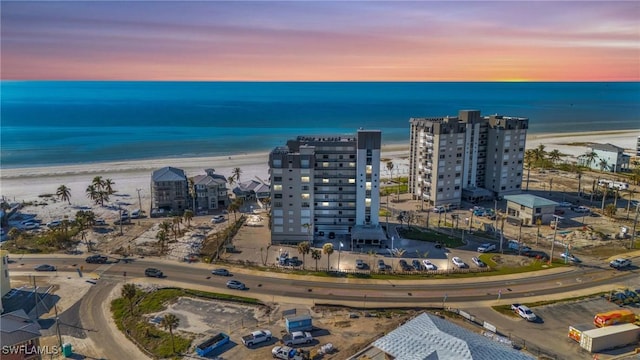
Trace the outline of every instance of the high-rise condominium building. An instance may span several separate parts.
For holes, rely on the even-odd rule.
[[[430,205],[439,206],[457,206],[463,200],[473,202],[521,192],[521,187],[528,118],[510,117],[498,115],[482,116],[478,110],[461,110],[457,117],[410,118],[410,147],[409,188],[414,199],[422,199]]]
[[[313,137],[301,136],[288,141],[286,146],[276,148],[270,153],[269,158],[272,203],[272,243],[295,243],[317,239],[337,238],[351,240],[356,227],[377,229],[378,225],[381,134],[379,130],[361,130],[354,136]]]

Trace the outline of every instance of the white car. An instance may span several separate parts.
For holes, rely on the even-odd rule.
[[[569,202],[563,201],[564,202],[560,202],[557,206],[563,208],[572,207],[573,205],[573,204]]]
[[[581,261],[580,259],[575,256],[571,254],[568,254],[564,252],[560,254],[560,257],[564,260],[575,263],[580,263]]]
[[[486,264],[481,260],[477,257],[472,257],[472,261],[479,267],[486,267]]]
[[[23,228],[26,230],[30,230],[39,228],[39,224],[34,222],[27,222],[23,224]]]
[[[445,207],[443,206],[437,206],[432,209],[432,211],[435,213],[445,213],[446,211]]]
[[[212,223],[221,223],[225,221],[225,217],[222,215],[215,215],[217,216],[213,216],[211,220]]]
[[[617,269],[623,268],[631,266],[631,260],[622,258],[618,258],[610,262],[610,267]]]
[[[437,270],[437,267],[429,260],[426,259],[422,261],[422,262],[426,270]]]
[[[465,268],[469,267],[467,265],[461,258],[457,257],[453,257],[452,260],[452,262],[456,267],[461,268]]]
[[[45,225],[50,228],[54,228],[61,225],[62,223],[62,221],[60,220],[54,220],[50,222]]]
[[[477,248],[477,252],[483,253],[488,252],[494,251],[496,250],[496,246],[494,244],[486,243],[481,245]]]
[[[573,208],[573,211],[577,213],[586,213],[590,212],[590,209],[588,207],[582,206],[580,206],[576,208]]]

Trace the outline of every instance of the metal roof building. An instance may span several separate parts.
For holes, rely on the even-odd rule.
[[[429,314],[423,313],[374,342],[366,353],[362,352],[351,359],[360,359],[359,355],[370,359],[386,359],[390,357],[396,360],[424,360],[449,359],[462,360],[466,359],[481,360],[526,360],[535,359],[535,357],[514,349],[504,344],[468,330],[441,318]]]

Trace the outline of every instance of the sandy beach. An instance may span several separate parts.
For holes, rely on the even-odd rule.
[[[72,215],[81,207],[91,207],[97,215],[109,219],[116,216],[115,212],[107,207],[95,206],[85,194],[85,190],[95,176],[113,179],[118,195],[111,198],[111,204],[119,203],[126,207],[148,210],[150,206],[150,177],[153,170],[166,166],[171,166],[183,169],[189,177],[204,173],[205,168],[214,168],[217,172],[227,177],[231,175],[234,168],[239,167],[242,171],[240,182],[258,178],[266,181],[269,177],[267,164],[268,152],[237,155],[226,157],[174,158],[120,162],[26,168],[2,169],[0,177],[0,194],[12,202],[31,201],[40,200],[39,194],[55,194],[57,187],[64,184],[71,189],[71,205],[65,202],[57,201],[42,207],[30,207],[43,222],[58,218],[63,214]],[[554,134],[530,134],[527,139],[527,148],[536,148],[540,143],[546,146],[547,152],[556,149],[569,156],[568,161],[588,151],[585,146],[568,145],[572,143],[610,143],[625,148],[631,155],[635,147],[640,131],[610,131]],[[408,145],[395,144],[383,147],[382,157],[385,163],[388,158],[395,163],[394,176],[408,174],[408,162],[409,150]],[[389,177],[388,171],[383,163],[380,168],[384,177]]]

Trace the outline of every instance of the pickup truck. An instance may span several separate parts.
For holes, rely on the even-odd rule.
[[[290,334],[283,336],[282,341],[284,345],[288,346],[304,344],[308,344],[312,342],[314,338],[309,332],[295,331]]]
[[[271,332],[268,330],[257,330],[259,331],[254,331],[250,334],[242,337],[242,341],[245,346],[250,347],[254,345],[262,342],[269,341],[271,340],[272,336]]]
[[[272,354],[273,358],[285,360],[307,360],[310,358],[310,354],[306,351],[301,350],[292,348],[287,346],[277,346],[272,349]]]
[[[511,304],[511,309],[517,314],[528,321],[534,321],[538,318],[537,317],[527,306],[519,304]]]

